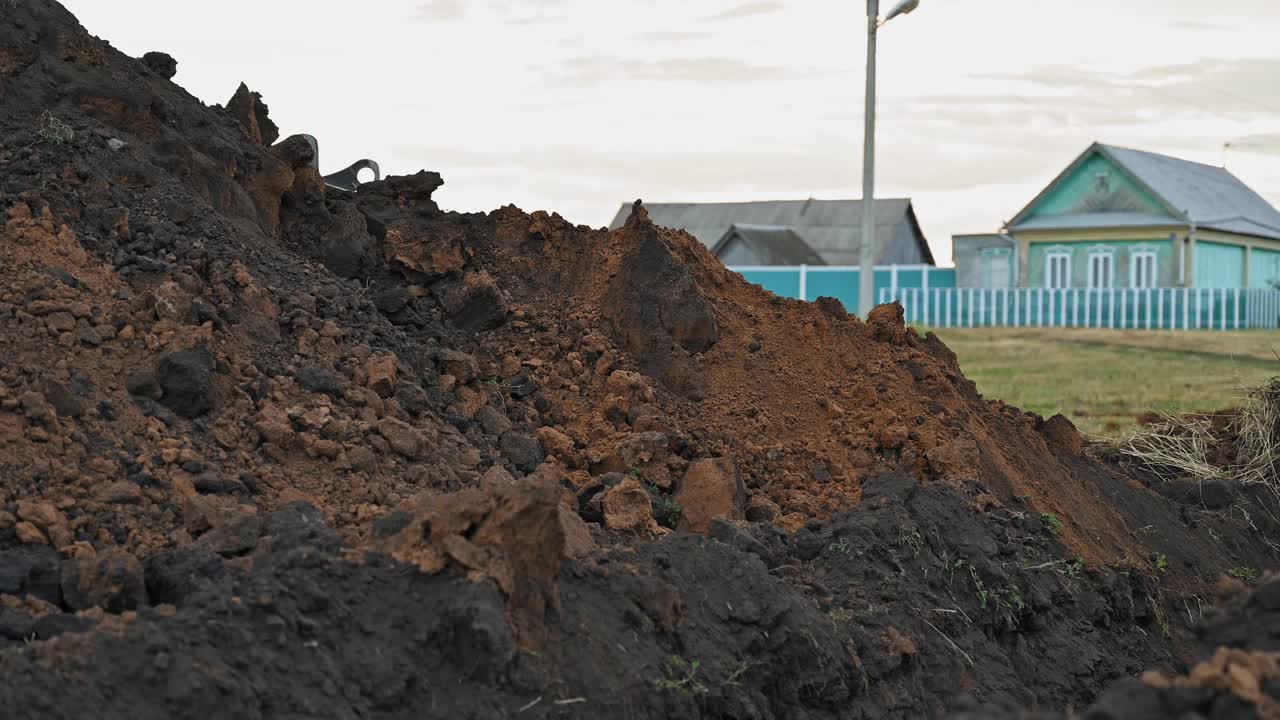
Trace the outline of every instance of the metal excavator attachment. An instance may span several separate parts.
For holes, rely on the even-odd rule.
[[[363,184],[359,178],[359,171],[368,169],[373,172],[375,182],[381,180],[381,173],[378,163],[370,159],[361,159],[348,167],[332,174],[323,176],[324,183],[329,187],[349,192],[354,192]],[[307,134],[300,135],[311,145],[313,152],[313,164],[319,170],[319,159],[318,142],[314,136]]]

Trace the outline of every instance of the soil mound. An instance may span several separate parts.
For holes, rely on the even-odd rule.
[[[1274,568],[1272,497],[1230,490],[1226,504],[1210,509],[1094,461],[1068,420],[1040,418],[980,397],[938,338],[905,327],[898,306],[877,307],[865,324],[828,299],[811,304],[777,298],[731,273],[691,236],[655,226],[639,202],[625,226],[610,233],[510,207],[471,216],[442,211],[431,197],[444,180],[431,171],[362,185],[355,194],[328,190],[314,167],[316,148],[302,136],[280,139],[263,98],[242,83],[226,107],[207,107],[172,83],[176,59],[158,52],[130,59],[91,35],[52,0],[17,0],[0,26],[0,441],[0,703],[30,717],[600,717],[936,717],[972,699],[1052,708],[1081,707],[1107,682],[1151,668],[1181,674],[1201,652],[1179,610],[1231,568]]]

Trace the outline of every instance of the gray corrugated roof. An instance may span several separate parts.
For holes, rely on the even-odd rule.
[[[857,264],[861,238],[862,200],[811,200],[714,203],[664,203],[644,204],[651,219],[656,225],[688,231],[710,249],[716,244],[733,224],[742,224],[792,228],[814,250],[824,257],[840,257],[834,264]],[[877,245],[883,252],[893,244],[899,226],[905,221],[911,221],[909,214],[911,204],[909,199],[877,199],[874,204],[877,223]],[[622,227],[631,212],[633,203],[623,203],[610,228]],[[931,264],[932,255],[921,235],[922,254]]]
[[[1153,193],[1176,218],[1196,223],[1199,227],[1280,239],[1280,212],[1226,169],[1150,152],[1098,143],[1094,143],[1031,203],[1016,216],[1011,227],[1026,229],[1030,224],[1019,220],[1035,207],[1046,192],[1096,152],[1100,152],[1122,168]],[[1158,224],[1169,224],[1167,219]]]
[[[817,253],[797,234],[789,228],[783,227],[742,224],[734,224],[714,246],[712,249],[718,256],[728,243],[736,239],[745,244],[760,261],[762,265],[794,266],[799,265],[826,265],[825,260]]]
[[[1014,231],[1042,229],[1076,229],[1118,227],[1145,227],[1167,225],[1182,225],[1180,221],[1159,214],[1134,212],[1101,212],[1038,216],[1012,226]]]

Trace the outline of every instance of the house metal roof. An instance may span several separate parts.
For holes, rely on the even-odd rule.
[[[719,255],[728,244],[736,239],[750,249],[762,265],[794,266],[799,265],[827,265],[826,261],[790,228],[784,227],[743,224],[734,224],[712,248],[713,252]]]
[[[862,200],[810,200],[715,203],[645,203],[651,221],[660,226],[686,230],[711,250],[733,224],[792,228],[817,254],[827,257],[834,253],[842,259],[835,264],[857,264],[861,240]],[[917,221],[909,199],[877,199],[875,203],[877,246],[882,252],[887,251],[897,236],[899,226],[905,221],[910,223],[919,238],[920,250],[928,265],[935,262]],[[631,211],[633,203],[624,203],[609,228],[622,227]]]
[[[1046,193],[1096,152],[1100,153],[1124,170],[1159,199],[1173,217],[1185,224],[1195,223],[1198,227],[1270,238],[1280,239],[1280,212],[1227,169],[1150,152],[1094,143],[1009,224],[1012,229],[1029,229],[1041,220],[1058,223],[1050,227],[1096,227],[1132,224],[1134,213],[1100,213],[1095,215],[1112,216],[1116,222],[1100,223],[1102,218],[1065,215],[1028,221],[1024,219]],[[1169,224],[1169,218],[1161,218],[1156,224]],[[1098,223],[1081,225],[1065,224],[1073,222]]]

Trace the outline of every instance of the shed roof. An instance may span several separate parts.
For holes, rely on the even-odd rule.
[[[711,250],[734,224],[792,228],[819,255],[829,251],[839,251],[844,257],[857,256],[861,241],[862,200],[810,200],[712,203],[644,203],[651,219],[656,225],[688,231]],[[875,203],[877,246],[882,252],[888,249],[897,236],[899,226],[904,222],[910,223],[918,240],[922,255],[928,264],[934,264],[933,256],[921,231],[909,198],[877,199]],[[632,203],[624,203],[609,227],[618,228],[624,224],[632,209]]]
[[[816,252],[794,231],[786,227],[740,224],[734,224],[711,249],[717,256],[734,240],[743,243],[765,265],[794,266],[799,265],[827,265],[826,261]]]
[[[1280,212],[1227,169],[1160,154],[1098,143],[1094,143],[1009,223],[1012,229],[1028,229],[1034,222],[1039,227],[1091,227],[1132,224],[1131,213],[1116,213],[1116,223],[1079,225],[1075,222],[1097,223],[1107,219],[1064,215],[1027,222],[1026,218],[1044,196],[1095,153],[1100,153],[1129,174],[1155,196],[1175,218],[1205,228],[1280,239]],[[1151,224],[1168,224],[1167,218],[1162,220]]]

